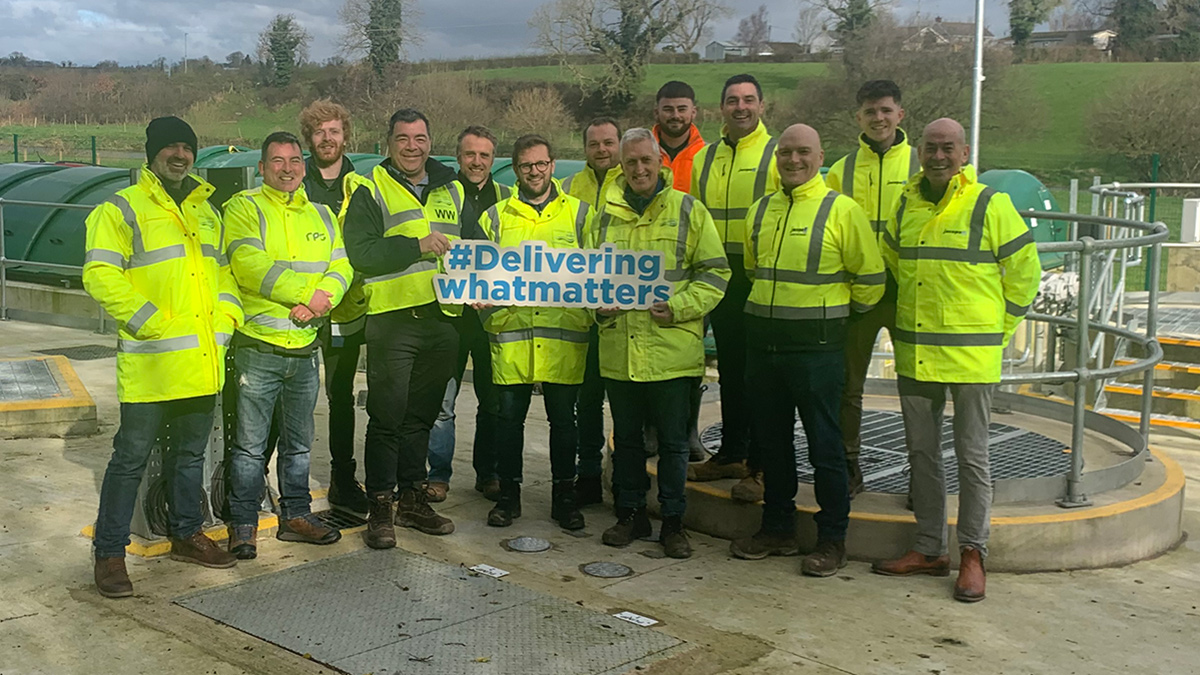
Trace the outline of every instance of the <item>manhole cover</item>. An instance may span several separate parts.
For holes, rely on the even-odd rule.
[[[48,399],[60,396],[62,393],[45,359],[22,359],[11,361],[0,361],[0,401],[7,402]]]
[[[512,551],[526,553],[534,553],[546,551],[551,548],[551,543],[544,539],[533,537],[518,537],[504,541],[505,547]]]
[[[117,353],[116,348],[110,346],[98,345],[81,345],[79,346],[41,350],[35,350],[35,353],[50,355],[59,355],[66,356],[68,359],[84,361],[115,357]]]
[[[343,511],[338,509],[331,509],[326,511],[316,512],[313,513],[325,526],[341,530],[350,529],[366,525],[366,520],[352,513]]]
[[[632,568],[622,564],[617,563],[600,561],[586,564],[580,566],[580,570],[587,575],[600,578],[619,578],[631,575],[633,572]]]

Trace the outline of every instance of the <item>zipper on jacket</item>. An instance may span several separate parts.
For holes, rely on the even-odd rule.
[[[730,220],[729,215],[729,211],[731,207],[731,188],[732,176],[734,172],[736,159],[736,143],[731,146],[731,160],[727,175],[726,196],[724,227],[725,242],[728,246],[728,225]]]
[[[880,183],[877,192],[877,213],[875,221],[877,224],[882,218],[882,207],[883,189],[885,184],[884,177],[884,160],[886,153],[879,155],[879,161]],[[874,231],[877,238],[880,233],[879,231]],[[871,229],[875,230],[875,226]]]
[[[779,264],[779,260],[781,256],[783,242],[786,237],[790,218],[790,213],[794,204],[794,200],[789,191],[787,197],[789,202],[783,223],[783,227],[778,230],[778,235],[779,239],[774,264],[774,269],[778,269]],[[775,297],[779,281],[773,278],[769,313],[770,318],[774,318]]]

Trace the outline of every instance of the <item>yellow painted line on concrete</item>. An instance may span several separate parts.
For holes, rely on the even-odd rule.
[[[132,541],[126,548],[127,553],[141,557],[153,557],[165,555],[171,552],[171,542],[165,538],[144,544],[138,541]],[[260,515],[258,526],[259,535],[268,534],[278,527],[278,517],[273,514]],[[224,524],[213,526],[205,530],[205,534],[215,542],[225,541],[228,537],[228,527]],[[94,538],[94,525],[88,525],[81,529],[81,534],[88,538]]]
[[[66,356],[54,355],[45,357],[0,359],[0,361],[50,361],[51,372],[60,388],[64,387],[71,393],[46,398],[15,401],[0,403],[0,413],[48,409],[59,409],[85,407],[94,407],[94,402],[71,366]]]

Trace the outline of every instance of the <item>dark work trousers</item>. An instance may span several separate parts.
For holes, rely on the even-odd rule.
[[[751,471],[761,470],[760,454],[752,438],[748,408],[746,378],[746,337],[744,308],[752,285],[745,275],[742,255],[728,255],[732,273],[726,294],[710,315],[718,356],[718,367],[722,424],[722,441],[715,460],[723,464],[747,461]]]
[[[365,339],[364,330],[345,336],[334,336],[327,323],[319,332],[324,369],[325,389],[329,406],[329,445],[333,480],[354,481],[357,466],[354,456],[355,434],[354,383],[357,372],[361,349]]]
[[[598,326],[593,325],[589,332],[589,342],[583,383],[579,389],[577,410],[578,428],[578,475],[584,477],[598,477],[602,475],[603,451],[605,445],[604,424],[604,410],[605,388],[604,381],[600,374],[599,355]]]
[[[458,324],[460,338],[456,378],[461,383],[465,375],[466,365],[469,357],[472,364],[473,389],[478,403],[477,408],[472,461],[477,483],[497,478],[496,438],[499,410],[498,392],[492,378],[490,342],[477,313],[468,306]]]
[[[575,406],[580,385],[542,383],[542,394],[550,429],[550,458],[553,481],[573,481],[575,477],[576,450],[578,439],[575,417]],[[497,466],[499,478],[503,481],[522,482],[524,439],[524,427],[533,391],[533,384],[517,384],[513,385],[496,385],[499,402],[499,424],[497,428]]]
[[[426,477],[426,461],[430,430],[436,418],[457,358],[458,333],[451,319],[443,316],[435,303],[420,308],[399,310],[368,316],[366,331],[368,392],[367,411],[369,416],[365,450],[366,490],[370,493],[390,492],[397,487],[403,489],[419,487]]]
[[[685,377],[655,382],[634,382],[604,379],[613,416],[614,438],[613,466],[618,508],[640,508],[646,506],[646,495],[650,485],[646,464],[644,429],[648,423],[657,430],[659,444],[658,465],[658,497],[663,517],[683,516],[686,509],[685,487],[689,450],[689,423],[692,391],[698,386],[700,377]]]
[[[815,495],[820,510],[814,515],[820,541],[844,541],[849,521],[850,505],[847,468],[838,423],[838,409],[845,373],[844,357],[841,351],[769,352],[752,348],[747,355],[747,373],[751,387],[751,407],[755,438],[761,445],[763,454],[764,500],[762,530],[789,535],[795,531],[795,496],[798,484],[794,426],[795,415],[798,411],[807,440],[809,461],[814,468]]]
[[[845,347],[845,385],[841,399],[840,418],[841,433],[846,455],[848,461],[857,461],[862,446],[861,433],[864,389],[876,341],[881,327],[893,331],[895,327],[896,306],[893,301],[885,304],[881,303],[868,312],[858,315],[847,325]]]

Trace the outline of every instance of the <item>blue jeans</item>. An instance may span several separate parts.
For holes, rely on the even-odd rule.
[[[130,526],[139,487],[150,455],[165,425],[170,425],[171,446],[164,458],[164,474],[170,482],[169,497],[169,530],[172,537],[184,540],[201,530],[203,523],[202,500],[206,497],[202,486],[204,457],[213,425],[215,396],[200,397],[149,403],[121,403],[120,408],[120,426],[113,440],[114,451],[106,469],[101,489],[94,543],[96,557],[123,557],[130,540]]]
[[[238,347],[235,352],[238,424],[230,459],[230,511],[233,525],[257,524],[264,485],[265,454],[270,423],[278,401],[280,405],[280,437],[276,454],[278,471],[281,517],[286,520],[310,514],[309,474],[311,446],[314,434],[314,412],[320,386],[317,356],[293,357],[259,351],[252,347]]]
[[[455,405],[460,383],[452,377],[448,382],[440,410],[429,435],[428,461],[429,467],[428,478],[429,482],[438,482],[449,483],[453,470],[452,463],[454,455],[456,439],[455,432]]]
[[[685,486],[689,452],[689,427],[692,390],[699,385],[699,377],[684,377],[659,382],[634,382],[604,379],[612,413],[614,434],[613,469],[619,508],[640,508],[646,506],[646,494],[650,485],[646,465],[644,428],[649,424],[655,427],[659,441],[658,476],[658,497],[663,517],[683,516],[686,508]]]

